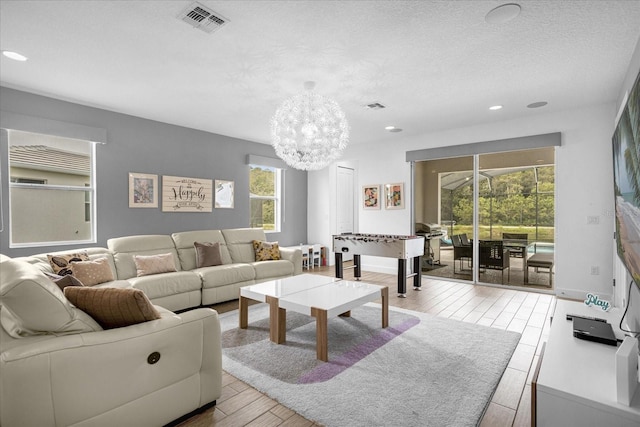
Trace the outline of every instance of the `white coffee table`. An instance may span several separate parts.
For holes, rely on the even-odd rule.
[[[327,336],[328,330],[328,318],[336,316],[350,316],[350,310],[371,301],[382,298],[382,328],[386,328],[388,324],[388,287],[370,284],[359,281],[349,281],[341,280],[282,297],[279,301],[279,307],[282,311],[278,319],[278,327],[281,331],[283,342],[285,338],[285,329],[286,317],[284,310],[288,310],[316,317],[316,343],[317,359],[328,362],[328,340]]]
[[[286,339],[286,310],[290,310],[316,318],[317,358],[324,361],[328,360],[327,324],[329,317],[338,316],[349,316],[352,309],[369,302],[382,298],[382,327],[386,328],[388,324],[388,288],[359,281],[346,281],[326,276],[304,274],[275,280],[240,288],[239,313],[239,327],[245,330],[248,326],[248,299],[268,303],[270,307],[270,340],[278,344],[284,343]]]
[[[326,276],[307,274],[302,274],[294,276],[288,277],[265,282],[240,288],[239,307],[239,328],[246,329],[248,325],[248,300],[251,300],[268,303],[270,307],[270,339],[279,344],[284,342],[285,336],[284,331],[286,322],[279,324],[278,320],[283,310],[279,309],[278,302],[280,298],[290,294],[303,291],[326,284],[338,281],[341,279]],[[282,313],[283,318],[286,315]]]

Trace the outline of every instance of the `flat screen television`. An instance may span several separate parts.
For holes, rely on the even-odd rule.
[[[631,275],[636,285],[640,288],[640,74],[639,74],[628,96],[627,102],[615,130],[613,137],[613,157],[615,202],[616,240],[618,255]]]

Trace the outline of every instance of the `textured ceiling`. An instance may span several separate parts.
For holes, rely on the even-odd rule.
[[[269,143],[269,121],[279,104],[292,94],[302,91],[304,81],[315,80],[317,91],[340,102],[351,125],[351,144],[387,141],[441,129],[478,124],[614,101],[618,96],[631,56],[640,36],[640,1],[520,1],[523,10],[515,20],[504,24],[487,24],[483,17],[501,1],[200,1],[231,21],[212,34],[197,30],[175,17],[192,1],[0,1],[0,49],[17,51],[29,57],[28,62],[16,62],[1,56],[0,80],[2,85],[110,110],[263,143]],[[369,111],[362,106],[376,101],[388,108]],[[527,104],[547,100],[547,107],[528,110]],[[405,130],[392,134],[383,129],[390,124]],[[488,111],[489,105],[504,104],[502,111]]]

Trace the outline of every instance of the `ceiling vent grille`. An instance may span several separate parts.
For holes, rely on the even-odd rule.
[[[226,24],[229,20],[216,12],[197,2],[193,2],[178,15],[178,18],[196,28],[208,33],[212,33],[214,32]]]
[[[377,102],[373,102],[375,103],[372,103],[365,105],[365,108],[375,110],[383,109],[386,108],[385,106]]]

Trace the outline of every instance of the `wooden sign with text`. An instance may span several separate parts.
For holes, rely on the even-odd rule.
[[[162,211],[167,212],[212,212],[212,198],[213,194],[212,187],[212,179],[189,178],[183,177],[163,176],[162,187]]]

